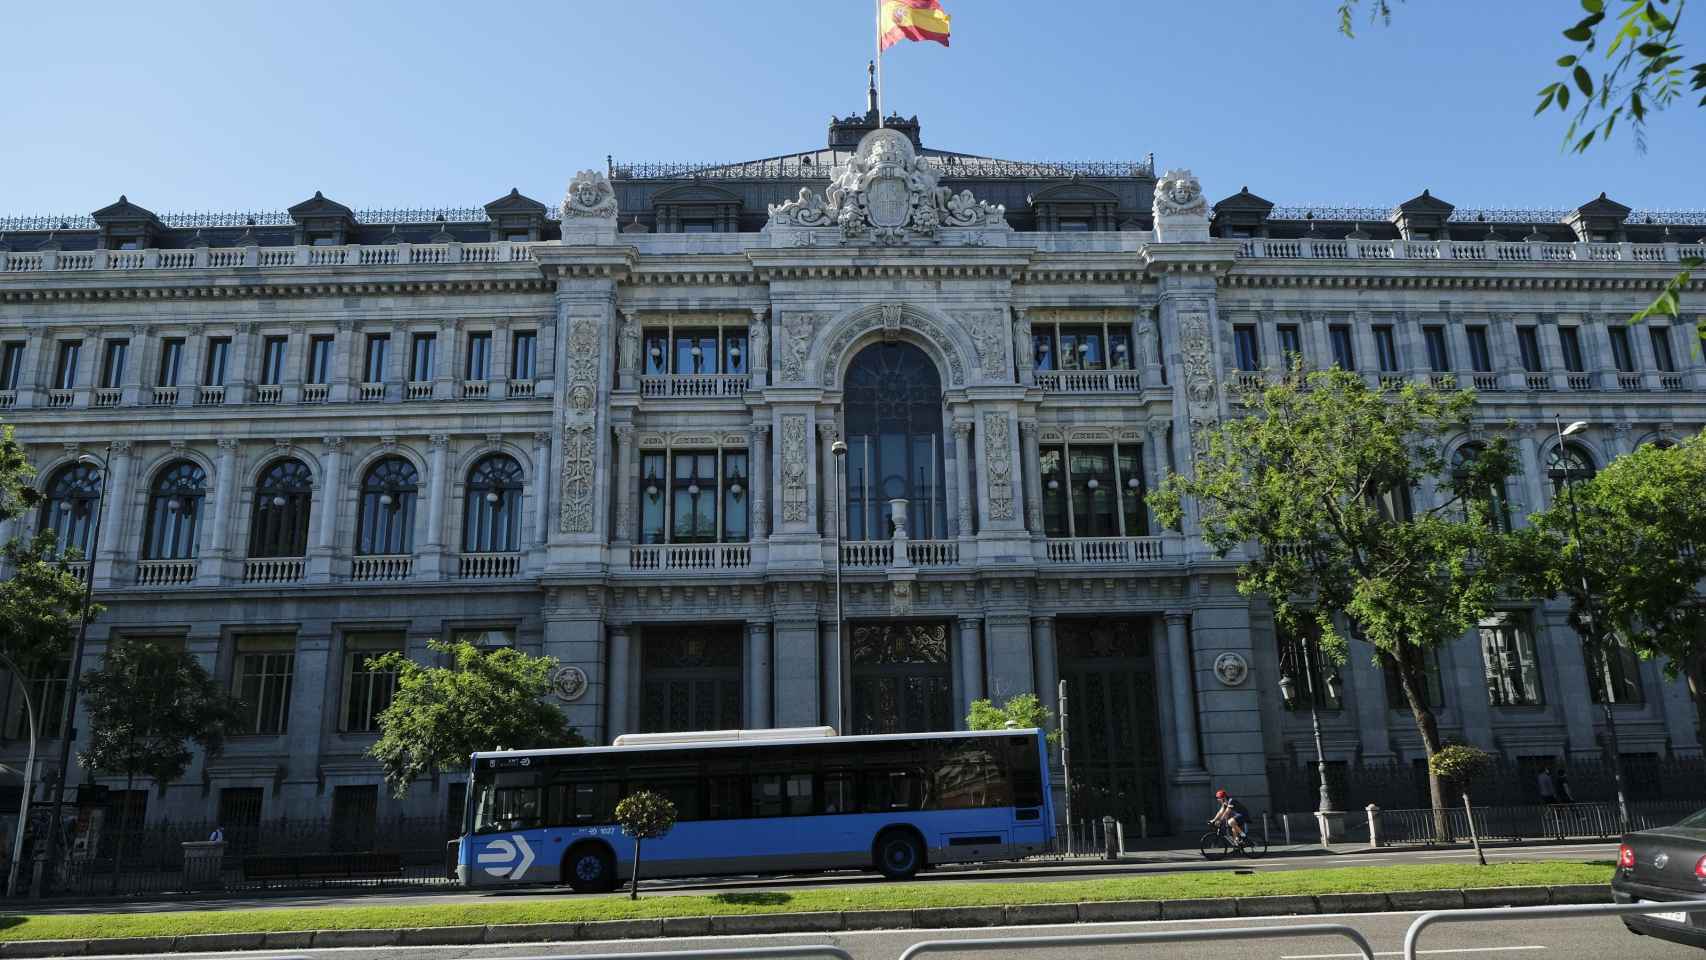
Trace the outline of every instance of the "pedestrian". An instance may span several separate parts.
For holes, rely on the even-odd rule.
[[[208,839],[209,842],[224,842],[224,834],[222,825],[216,825]]]
[[[1556,772],[1555,783],[1557,800],[1564,804],[1573,804],[1575,801],[1570,787],[1566,770],[1561,765]]]
[[[1537,786],[1540,803],[1547,805],[1555,804],[1557,800],[1553,777],[1550,768],[1542,768],[1537,778]]]

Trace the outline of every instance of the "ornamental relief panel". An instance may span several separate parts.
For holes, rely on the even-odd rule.
[[[594,531],[593,514],[596,438],[595,427],[592,423],[570,424],[564,432],[564,447],[561,482],[563,492],[559,530],[564,533],[590,533]]]
[[[985,380],[1009,380],[1009,365],[1007,347],[1007,328],[1002,311],[953,311],[949,314],[971,337],[976,349],[982,374]]]
[[[600,318],[594,314],[570,317],[567,346],[568,366],[565,393],[566,404],[560,479],[562,493],[558,530],[563,533],[590,533],[594,531],[596,455],[598,445],[596,404],[601,360],[600,337]]]
[[[807,313],[786,314],[782,320],[783,335],[779,350],[779,361],[781,369],[781,379],[783,383],[800,383],[806,380],[807,361],[810,355],[813,338],[820,319],[819,314]]]
[[[596,402],[600,351],[599,346],[599,320],[592,315],[571,318],[568,342],[568,373],[566,394],[570,415],[585,415],[591,413]]]
[[[1012,449],[1009,434],[1009,416],[1004,413],[987,413],[983,420],[984,450],[988,476],[990,517],[996,520],[1011,520],[1014,516],[1014,498],[1012,482]]]
[[[804,415],[795,416],[783,416],[781,434],[782,518],[784,522],[804,523],[808,521],[807,460],[807,419]]]
[[[873,331],[882,329],[885,340],[897,340],[902,330],[909,331],[929,342],[947,363],[943,386],[965,386],[966,372],[961,349],[938,322],[919,311],[896,304],[887,304],[878,309],[865,309],[839,327],[818,360],[823,368],[823,384],[828,387],[837,386],[838,366],[853,342]]]

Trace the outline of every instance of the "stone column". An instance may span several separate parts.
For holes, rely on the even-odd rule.
[[[1545,508],[1547,501],[1544,493],[1546,480],[1539,451],[1539,444],[1535,436],[1535,424],[1531,422],[1519,422],[1517,429],[1517,443],[1519,454],[1523,495],[1527,502],[1519,510],[1513,511],[1513,519],[1525,518],[1528,514],[1540,511]],[[1521,520],[1526,526],[1526,519]]]
[[[1031,617],[1032,658],[1036,675],[1037,694],[1054,719],[1050,726],[1058,727],[1058,688],[1059,680],[1058,655],[1054,632],[1055,618],[1051,615],[1040,615]]]
[[[747,627],[745,666],[745,686],[743,702],[745,706],[745,726],[750,729],[765,729],[771,727],[771,670],[771,626],[769,622],[750,622]]]
[[[1605,455],[1608,460],[1627,455],[1633,451],[1635,443],[1633,435],[1634,424],[1627,421],[1620,421],[1610,425],[1609,437],[1605,445],[1607,449]]]
[[[332,354],[329,376],[328,401],[335,403],[348,402],[351,398],[351,384],[358,351],[354,348],[357,338],[353,328],[353,321],[347,316],[340,316],[333,339]]]
[[[1042,487],[1040,473],[1040,449],[1038,437],[1039,428],[1036,419],[1021,419],[1019,424],[1022,441],[1026,523],[1033,539],[1044,537],[1044,528],[1042,510]]]
[[[632,424],[625,423],[615,425],[616,443],[615,470],[612,471],[616,485],[617,514],[611,540],[617,543],[631,543],[635,538],[635,519],[633,504],[637,479],[635,472],[635,429]]]
[[[109,585],[113,583],[120,563],[119,554],[122,547],[122,535],[127,523],[127,506],[131,498],[130,480],[132,457],[130,440],[118,440],[110,443],[106,469],[110,472],[107,478],[106,501],[100,504],[101,524],[95,557],[91,558],[95,563],[95,582]]]
[[[608,707],[606,721],[606,743],[613,742],[616,737],[630,731],[630,696],[633,684],[630,674],[633,652],[631,648],[630,629],[627,625],[607,625],[605,629],[609,643],[609,656]]]
[[[955,485],[957,512],[957,536],[963,540],[973,536],[974,526],[972,509],[977,498],[975,491],[971,489],[970,474],[970,440],[973,424],[967,420],[954,420],[952,426],[955,448]]]
[[[424,547],[417,549],[419,572],[421,579],[438,579],[444,569],[445,555],[445,508],[449,493],[448,460],[449,434],[433,434],[428,437],[430,447],[426,535]]]
[[[1246,676],[1238,685],[1227,685],[1214,670],[1218,658],[1233,653],[1248,661],[1253,654],[1251,643],[1251,620],[1248,602],[1236,594],[1229,579],[1218,586],[1215,604],[1198,606],[1191,614],[1190,662],[1196,691],[1195,714],[1191,719],[1213,735],[1202,739],[1202,765],[1221,783],[1230,784],[1227,789],[1243,797],[1253,810],[1267,806],[1266,756],[1262,741],[1258,677]],[[1211,581],[1206,588],[1214,591],[1217,585]],[[1180,711],[1182,721],[1190,711]],[[1196,594],[1202,599],[1202,588]]]
[[[30,408],[38,405],[38,395],[51,371],[44,372],[43,354],[51,356],[54,349],[54,341],[41,330],[37,330],[25,340],[25,348],[21,360],[22,366],[19,378],[16,402],[17,408]]]
[[[1147,433],[1148,441],[1144,446],[1144,458],[1146,469],[1150,472],[1147,479],[1148,491],[1158,490],[1164,482],[1169,470],[1167,454],[1169,429],[1166,421],[1150,421]],[[1149,535],[1158,535],[1164,532],[1150,520]],[[1150,516],[1146,505],[1145,516]]]
[[[250,387],[254,381],[253,370],[254,342],[256,338],[255,323],[240,323],[234,332],[231,343],[224,402],[228,405],[246,403],[250,400]]]
[[[235,507],[235,498],[238,441],[229,437],[217,440],[218,456],[216,467],[215,494],[209,533],[202,549],[197,581],[199,585],[217,585],[223,581],[227,558],[232,555],[229,540],[229,518]]]
[[[296,781],[315,779],[320,759],[322,733],[328,721],[336,724],[340,673],[333,669],[330,624],[323,622],[315,624],[304,624],[296,640],[287,731],[282,746],[290,771],[290,779]]]
[[[769,349],[770,339],[770,332],[767,307],[751,307],[752,320],[748,329],[748,368],[751,378],[751,386],[755,389],[761,389],[769,385],[770,371]]]
[[[93,392],[101,364],[104,360],[103,356],[106,340],[102,329],[97,327],[82,332],[82,346],[79,352],[75,375],[74,406],[79,409],[87,408],[91,406]]]
[[[385,396],[387,402],[400,402],[405,395],[408,372],[408,364],[412,359],[411,331],[405,328],[393,326],[387,335],[388,341],[386,363],[384,372]]]
[[[1542,693],[1548,703],[1555,703],[1565,726],[1566,752],[1576,757],[1597,758],[1600,750],[1595,735],[1600,707],[1593,702],[1584,649],[1580,636],[1569,624],[1567,602],[1544,604],[1533,615],[1534,638],[1543,684]],[[1479,689],[1456,691],[1460,697],[1476,697],[1482,704],[1488,700],[1483,672]],[[1478,631],[1470,631],[1476,642],[1472,660],[1477,669],[1484,670],[1484,654],[1480,649]]]
[[[338,436],[323,437],[324,453],[324,467],[321,479],[321,498],[318,528],[314,548],[310,550],[309,575],[311,580],[325,583],[332,579],[336,550],[336,539],[344,490],[342,456],[345,445],[345,438]]]
[[[769,532],[770,490],[770,462],[768,445],[770,430],[769,423],[755,423],[751,428],[751,452],[749,468],[751,490],[750,491],[751,534],[754,541],[766,540]],[[636,459],[636,470],[629,480],[630,495],[638,480]]]
[[[488,361],[489,396],[495,399],[507,398],[508,394],[508,383],[512,373],[510,369],[511,359],[511,349],[510,322],[508,318],[499,318],[494,323],[490,345],[490,354]]]
[[[1192,660],[1187,629],[1188,613],[1175,610],[1166,613],[1168,659],[1175,717],[1175,752],[1178,773],[1200,773],[1202,768],[1197,741],[1197,705],[1191,682]]]
[[[306,342],[306,325],[302,323],[292,323],[289,328],[285,364],[282,379],[282,403],[291,404],[300,402],[304,371],[307,359]]]
[[[962,723],[969,710],[971,701],[985,697],[983,645],[981,636],[982,622],[980,618],[967,616],[959,619],[959,638],[960,653],[959,662],[962,673],[961,688],[961,700],[958,705],[957,725]]]
[[[585,691],[571,699],[564,700],[560,693],[553,697],[569,721],[593,745],[608,745],[610,738],[605,722],[609,688],[606,684],[607,647],[602,612],[602,588],[577,588],[547,588],[540,608],[543,622],[542,653],[559,661],[558,671],[571,667],[578,668],[585,676]]]
[[[435,399],[448,399],[457,395],[463,372],[460,360],[461,350],[461,323],[459,319],[442,320],[435,335],[435,348],[436,354],[433,372],[433,395]]]
[[[1662,700],[1663,713],[1670,741],[1669,753],[1672,758],[1680,756],[1699,756],[1701,749],[1701,740],[1697,732],[1698,716],[1685,675],[1676,681],[1665,681],[1661,672],[1662,662],[1653,662],[1651,676],[1659,678],[1657,686],[1648,685],[1647,689],[1656,689],[1658,699]]]
[[[1395,758],[1390,741],[1390,706],[1386,697],[1385,673],[1372,660],[1373,646],[1365,641],[1352,639],[1348,641],[1352,651],[1344,668],[1354,692],[1354,704],[1365,763],[1391,763]]]
[[[1461,722],[1463,738],[1471,745],[1487,750],[1495,750],[1486,681],[1485,662],[1478,630],[1472,629],[1440,651],[1441,682],[1451,690],[1446,702],[1448,707],[1454,707]],[[1548,650],[1536,636],[1537,649]],[[1448,658],[1444,654],[1448,652],[1452,655]]]
[[[1527,391],[1526,377],[1527,372],[1523,364],[1517,327],[1514,315],[1507,313],[1495,313],[1490,315],[1489,333],[1494,345],[1494,368],[1503,372],[1501,378],[1506,390]]]
[[[1028,614],[1004,612],[986,617],[984,636],[988,696],[999,704],[1014,696],[1025,693],[1035,693],[1047,703],[1048,695],[1038,687],[1034,669],[1030,618]]]
[[[820,421],[817,425],[821,461],[818,486],[823,506],[821,515],[823,524],[822,536],[834,538],[839,530],[845,532],[840,520],[843,509],[841,498],[846,495],[843,490],[838,497],[836,459],[831,449],[833,443],[841,437],[834,421]]]
[[[550,480],[554,472],[551,457],[551,447],[552,435],[550,431],[536,431],[532,437],[534,445],[533,454],[537,481],[534,485],[533,504],[535,509],[534,524],[534,542],[542,547],[547,543],[550,532],[549,528],[552,484]]]
[[[121,403],[126,406],[133,406],[141,402],[143,371],[148,363],[152,341],[149,325],[144,324],[133,324],[130,328],[130,336],[127,346],[127,359],[121,375]]]

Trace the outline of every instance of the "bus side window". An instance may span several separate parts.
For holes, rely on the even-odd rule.
[[[899,810],[917,809],[919,804],[919,787],[922,781],[917,772],[909,770],[868,771],[865,782],[864,811],[869,812],[885,812]]]
[[[813,779],[810,774],[793,774],[786,778],[785,783],[787,816],[803,816],[811,814],[814,808]]]
[[[838,772],[824,775],[822,779],[821,805],[818,811],[824,814],[854,813],[858,811],[856,776],[849,772]]]
[[[710,776],[705,782],[705,792],[707,803],[707,819],[738,819],[743,816],[742,797],[746,785],[743,777],[736,776]]]
[[[784,815],[783,776],[770,774],[753,775],[751,781],[752,817],[775,817]]]

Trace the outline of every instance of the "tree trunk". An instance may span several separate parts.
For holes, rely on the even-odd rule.
[[[640,868],[641,856],[641,845],[642,841],[640,837],[635,836],[634,859],[631,875],[631,879],[630,900],[637,900],[637,895],[638,873]]]
[[[1436,839],[1446,842],[1452,841],[1447,804],[1443,781],[1432,771],[1431,760],[1441,747],[1436,716],[1425,695],[1425,669],[1421,650],[1406,645],[1395,658],[1400,678],[1400,684],[1422,740],[1425,752],[1429,761],[1428,773],[1430,804],[1434,812]]]
[[[130,797],[133,786],[134,774],[127,774],[125,797],[124,801],[120,808],[118,820],[118,832],[115,849],[114,865],[110,885],[110,892],[117,893],[122,869],[122,858],[125,846],[126,832],[126,824]]]
[[[1706,651],[1694,656],[1687,670],[1688,681],[1697,716],[1697,741],[1706,747]]]

